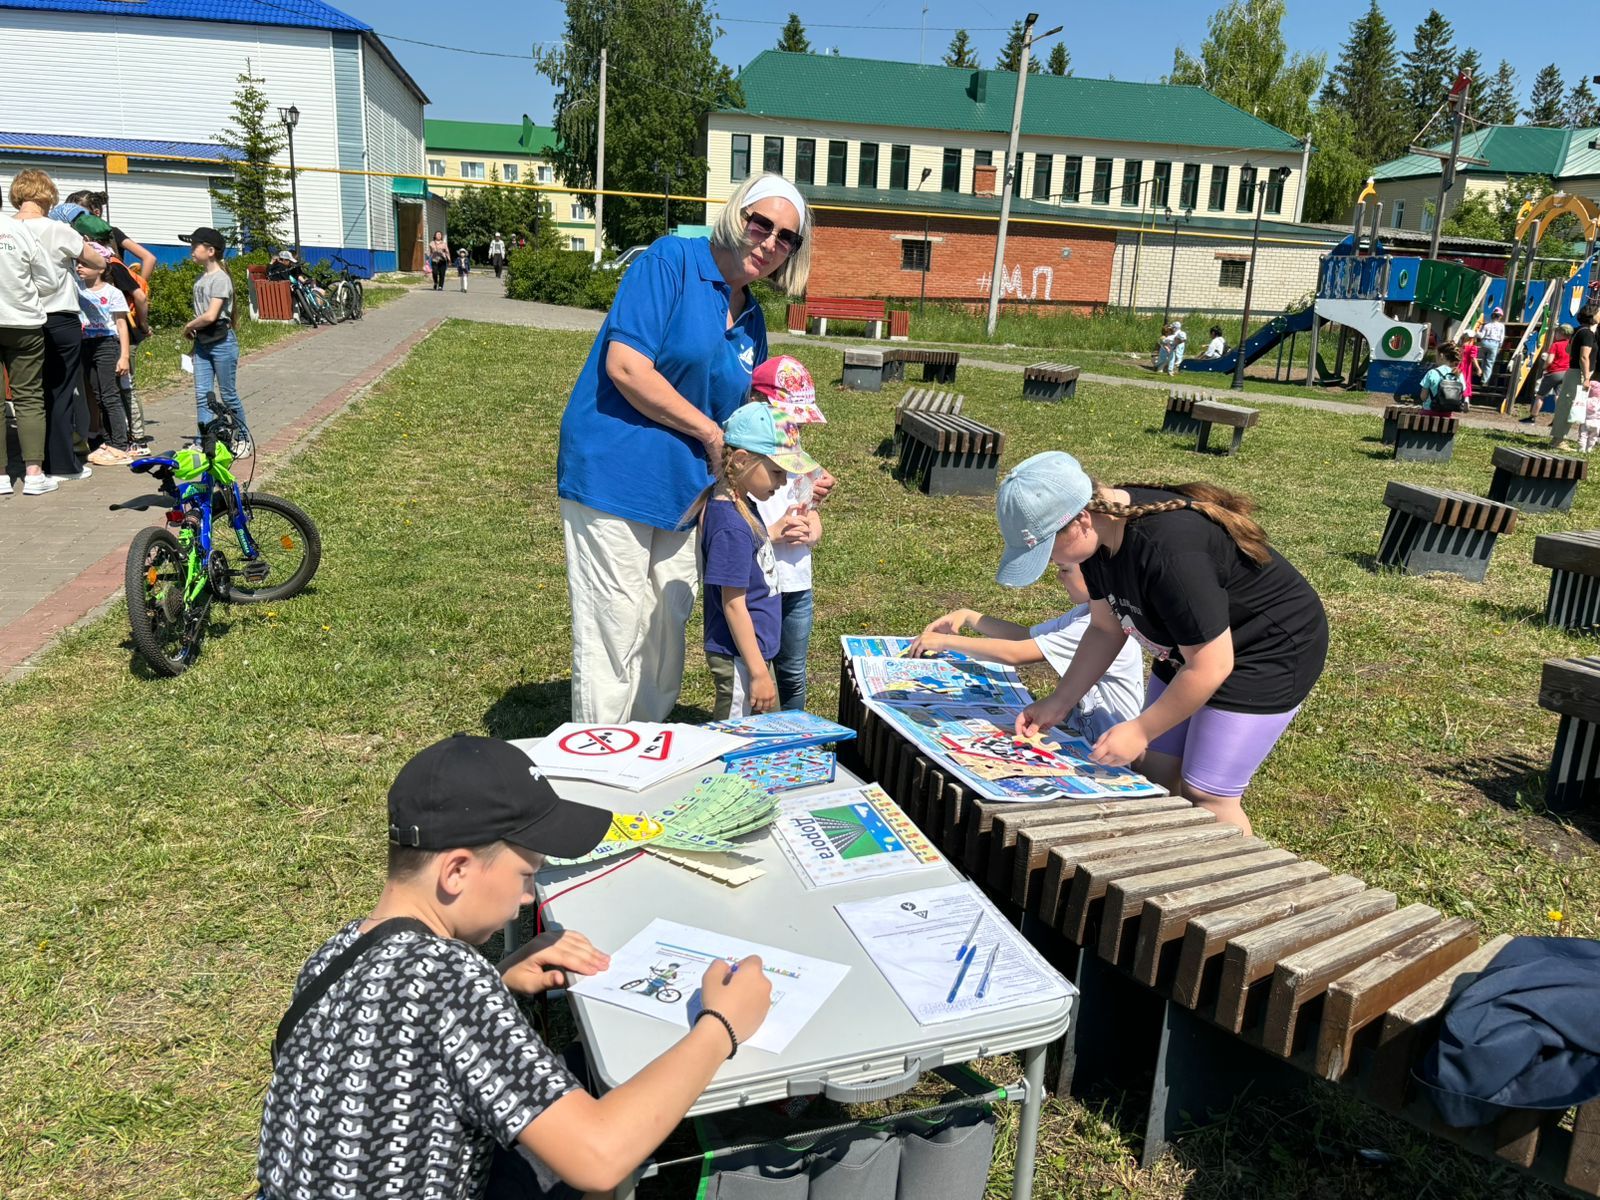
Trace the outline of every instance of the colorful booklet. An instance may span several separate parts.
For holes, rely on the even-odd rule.
[[[833,744],[854,739],[857,732],[846,726],[809,713],[797,711],[772,712],[707,724],[706,729],[747,739],[747,743],[724,752],[722,759],[730,764],[747,757],[771,754],[778,751]]]
[[[835,778],[836,760],[833,752],[814,747],[805,747],[751,755],[729,762],[728,771],[771,793],[783,792],[832,782]]]

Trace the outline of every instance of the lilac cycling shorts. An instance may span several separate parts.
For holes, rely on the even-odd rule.
[[[1256,772],[1301,707],[1278,713],[1241,713],[1207,706],[1149,743],[1149,750],[1181,759],[1183,782],[1212,795],[1229,798],[1243,796]],[[1166,684],[1153,673],[1148,678],[1145,709],[1149,709],[1164,692]]]

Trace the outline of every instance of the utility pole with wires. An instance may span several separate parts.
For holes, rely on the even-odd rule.
[[[1001,173],[1001,207],[991,279],[986,331],[991,340],[995,335],[1004,274],[1004,254],[1013,188],[1013,177],[1017,169],[1017,154],[1030,54],[1035,38],[1031,30],[1038,19],[1038,13],[1028,13],[1024,24],[1022,46],[1018,65],[1015,98],[1004,169]],[[1037,36],[1044,38],[1060,32],[1063,27],[1058,26]]]
[[[1419,145],[1412,145],[1407,152],[1441,160],[1440,183],[1430,238],[1429,259],[1437,259],[1438,255],[1447,198],[1454,185],[1457,165],[1463,163],[1488,167],[1488,162],[1482,158],[1463,157],[1460,153],[1464,122],[1472,80],[1471,74],[1461,72],[1454,82],[1446,102],[1450,110],[1451,144],[1449,152],[1438,151]],[[1426,131],[1426,125],[1417,140],[1421,140]]]
[[[593,262],[598,265],[602,259],[604,239],[603,226],[604,188],[607,68],[607,47],[600,48],[597,126],[596,169],[594,203],[594,251]]]

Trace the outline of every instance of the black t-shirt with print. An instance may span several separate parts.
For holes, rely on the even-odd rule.
[[[302,1019],[280,1051],[265,1103],[258,1159],[258,1180],[264,1200],[373,1200],[380,1197],[468,1200],[484,1195],[495,1142],[511,1147],[524,1126],[580,1084],[534,1033],[495,968],[467,944],[436,936],[405,931],[371,947]],[[359,936],[360,921],[352,921],[312,956],[298,977],[296,994]]]
[[[1204,644],[1231,628],[1236,665],[1208,703],[1219,709],[1255,714],[1289,711],[1303,701],[1321,673],[1328,648],[1328,625],[1320,598],[1298,571],[1273,549],[1266,566],[1258,566],[1241,553],[1225,529],[1197,511],[1181,510],[1126,521],[1121,547],[1114,557],[1103,548],[1081,565],[1092,598],[1108,601],[1122,627],[1154,656],[1153,672],[1169,684],[1183,662],[1180,646]],[[1129,488],[1135,506],[1180,498],[1175,493],[1143,488]]]
[[[1569,340],[1569,355],[1571,369],[1580,369],[1580,351],[1586,347],[1589,352],[1587,362],[1588,376],[1592,377],[1599,373],[1600,363],[1597,363],[1597,347],[1600,343],[1595,330],[1589,327],[1580,327]]]

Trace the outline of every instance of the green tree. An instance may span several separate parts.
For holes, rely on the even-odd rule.
[[[980,61],[966,29],[957,29],[942,60],[945,66],[966,69],[975,69],[980,65]]]
[[[1287,9],[1285,0],[1231,0],[1209,17],[1207,34],[1195,56],[1180,47],[1175,50],[1173,70],[1165,82],[1203,87],[1223,100],[1297,136],[1303,136],[1311,124],[1310,103],[1325,70],[1325,56],[1291,53],[1280,29]]]
[[[1020,20],[1014,22],[996,62],[996,69],[1017,72],[1021,60],[1025,37],[1024,23]],[[1029,61],[1029,74],[1039,73],[1040,65],[1037,56],[1030,52]]]
[[[567,0],[564,42],[537,60],[536,68],[556,85],[554,165],[566,183],[578,189],[594,187],[599,53],[603,38],[609,63],[605,182],[607,189],[660,195],[664,169],[670,171],[677,187],[702,188],[706,175],[706,160],[698,145],[700,122],[707,110],[743,107],[743,94],[729,70],[716,59],[712,44],[717,33],[705,0],[663,0],[647,5],[620,0]],[[651,241],[661,233],[660,200],[607,196],[604,208],[604,232],[612,245],[624,246]],[[674,218],[691,224],[704,219],[703,206],[674,202]]]
[[[1547,176],[1533,175],[1516,178],[1496,191],[1479,191],[1463,197],[1449,212],[1441,227],[1444,234],[1509,242],[1514,236],[1518,214],[1525,203],[1537,201],[1555,192],[1555,181]],[[1569,256],[1575,251],[1582,236],[1581,229],[1575,218],[1564,214],[1554,222],[1539,246],[1539,254],[1556,257]]]
[[[1310,135],[1313,146],[1308,168],[1304,219],[1313,222],[1346,222],[1350,220],[1354,203],[1371,171],[1374,161],[1347,113],[1333,103],[1318,103],[1312,111]]]
[[[1445,101],[1456,75],[1458,58],[1453,42],[1452,26],[1437,9],[1430,9],[1426,17],[1415,27],[1413,48],[1403,55],[1405,96],[1410,109],[1412,138],[1416,138]]]
[[[284,242],[280,232],[290,217],[289,171],[271,165],[285,153],[288,135],[280,122],[271,119],[269,101],[260,86],[264,81],[246,71],[237,77],[239,88],[230,104],[233,110],[229,126],[215,136],[219,143],[235,153],[232,175],[215,180],[208,189],[213,200],[230,214],[233,223],[223,230],[230,242],[244,250],[267,250]]]
[[[1564,104],[1562,124],[1569,128],[1588,128],[1600,123],[1600,113],[1597,113],[1597,98],[1587,78],[1582,78],[1578,83],[1569,89]]]
[[[811,53],[811,47],[806,35],[799,13],[790,12],[777,45],[777,50],[793,53]]]
[[[1477,109],[1480,119],[1492,125],[1510,125],[1516,122],[1519,109],[1518,95],[1520,86],[1516,72],[1506,60],[1501,59],[1493,77],[1487,80]]]
[[[1341,49],[1340,57],[1329,76],[1321,97],[1346,113],[1375,162],[1387,161],[1404,151],[1413,132],[1400,76],[1393,29],[1374,0],[1369,0],[1369,10],[1350,24],[1350,36]]]
[[[1538,126],[1559,126],[1562,122],[1566,89],[1558,66],[1552,63],[1541,69],[1535,79],[1530,95],[1529,104],[1522,114],[1528,124]]]
[[[1070,53],[1063,42],[1058,40],[1052,47],[1048,60],[1047,69],[1048,73],[1058,76],[1069,76],[1073,73],[1070,64]]]

